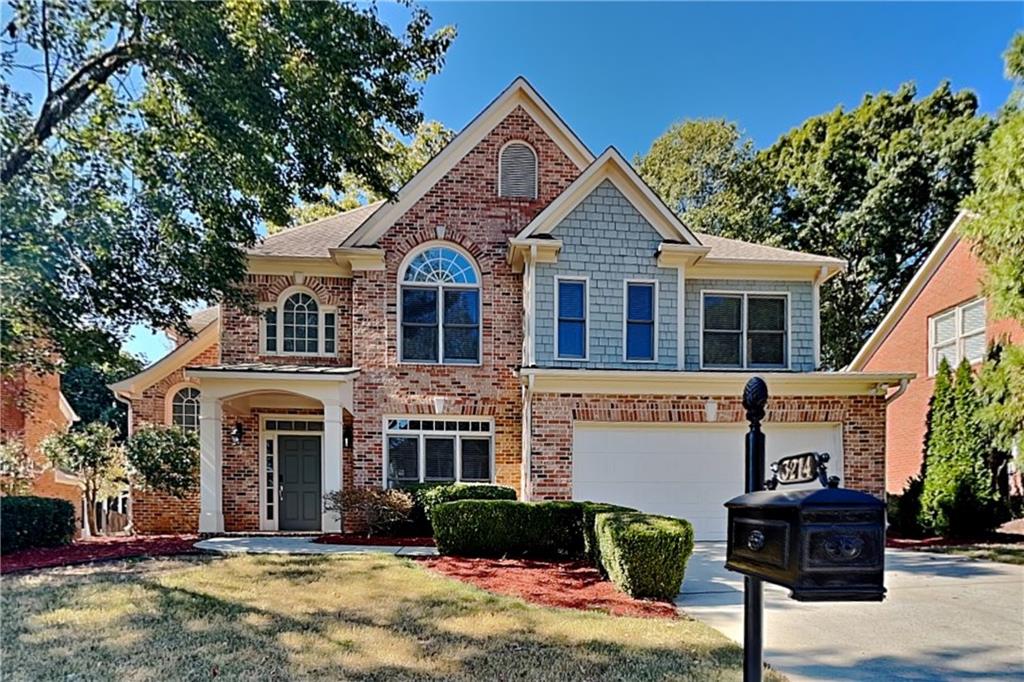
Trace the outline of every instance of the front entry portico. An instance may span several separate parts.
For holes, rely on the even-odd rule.
[[[188,368],[185,375],[200,385],[200,532],[279,530],[340,531],[341,525],[335,514],[324,510],[323,495],[342,490],[343,424],[346,411],[352,416],[352,382],[359,373],[355,368],[272,365],[263,364]]]

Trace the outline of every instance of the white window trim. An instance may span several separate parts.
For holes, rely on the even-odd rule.
[[[259,308],[259,338],[260,354],[270,356],[299,357],[337,357],[339,349],[339,334],[341,321],[336,306],[326,305],[312,289],[301,285],[292,285],[280,293],[275,303],[260,303]],[[284,346],[284,304],[288,298],[297,293],[303,293],[309,295],[316,301],[318,310],[318,349],[317,353],[301,352],[288,352],[283,350]],[[266,314],[267,309],[274,309],[277,318],[276,327],[276,351],[267,351]],[[334,314],[334,339],[335,349],[333,353],[325,352],[326,336],[326,314]]]
[[[455,439],[454,482],[462,482],[462,451],[461,442],[463,437],[489,441],[489,481],[466,481],[472,483],[482,483],[496,484],[495,423],[493,418],[465,415],[425,414],[405,415],[385,415],[382,419],[382,442],[383,464],[381,476],[381,486],[388,489],[389,452],[388,437],[414,437],[418,439],[418,483],[437,483],[442,484],[447,481],[425,480],[426,461],[425,438],[448,437]],[[388,420],[424,420],[489,423],[489,432],[475,432],[423,430],[388,430]],[[415,484],[409,481],[404,483]]]
[[[956,361],[950,366],[954,370],[965,357],[964,350],[964,341],[968,337],[984,334],[987,348],[988,336],[987,332],[988,322],[987,299],[983,297],[968,300],[928,317],[928,349],[929,377],[937,374],[939,362],[937,352],[936,333],[936,323],[945,317],[953,316],[955,333],[951,344],[955,345],[956,355]],[[967,333],[962,332],[962,324],[963,310],[979,303],[983,306],[985,317],[985,322],[981,327]],[[968,359],[972,366],[984,360],[984,354],[977,360]]]
[[[420,244],[407,254],[398,268],[396,282],[396,332],[397,364],[404,365],[448,366],[468,367],[481,366],[483,362],[483,306],[484,290],[481,270],[475,258],[467,251],[455,243],[441,240],[434,240]],[[438,333],[438,362],[422,360],[403,360],[403,318],[402,291],[405,286],[412,288],[436,288],[439,294],[437,298]],[[467,361],[444,361],[444,343],[443,292],[444,288],[453,289],[478,290],[478,334],[477,360],[473,362]],[[409,265],[413,259],[423,251],[437,247],[449,248],[462,254],[473,267],[477,278],[477,284],[458,284],[404,283],[404,278]]]
[[[505,199],[520,200],[524,199],[534,201],[539,198],[539,178],[540,174],[539,163],[539,155],[535,147],[525,140],[519,139],[511,139],[504,143],[498,151],[497,160],[497,165],[498,169],[497,178],[496,195],[500,198]],[[524,145],[530,149],[533,154],[535,167],[534,170],[534,188],[532,197],[509,197],[501,194],[502,180],[502,159],[505,149],[511,144],[519,144]]]
[[[188,381],[184,381],[175,384],[168,389],[165,393],[165,424],[168,426],[174,426],[173,417],[173,401],[178,392],[186,388],[192,388],[200,392],[200,396],[203,394],[199,385]],[[198,424],[195,432],[198,436]]]
[[[319,437],[321,447],[320,470],[321,482],[324,475],[324,431],[271,431],[266,428],[266,421],[271,420],[306,421],[324,421],[323,415],[311,414],[259,414],[259,439],[258,443],[259,475],[259,505],[260,531],[277,531],[279,527],[280,513],[279,488],[280,467],[279,460],[279,435],[313,435]],[[271,489],[274,499],[268,502],[266,479],[266,444],[268,440],[273,440],[273,466],[275,474],[274,483]],[[267,518],[267,508],[271,503],[274,509],[274,516],[272,520]]]
[[[627,363],[650,364],[659,362],[659,332],[660,322],[659,318],[660,282],[656,279],[625,279],[623,283],[622,345],[622,360]],[[636,359],[628,357],[628,292],[630,284],[645,285],[653,285],[653,308],[652,312],[653,328],[652,351],[653,357],[649,359]]]
[[[554,276],[554,323],[553,336],[554,342],[553,357],[557,360],[580,362],[589,361],[590,337],[590,278],[586,276]],[[560,356],[559,351],[559,293],[560,285],[562,281],[584,283],[584,357],[566,356]]]
[[[700,309],[698,345],[699,349],[699,366],[702,371],[766,370],[789,371],[792,366],[792,339],[793,335],[791,295],[789,291],[761,291],[701,289],[700,294]],[[785,364],[777,366],[762,366],[750,367],[747,361],[747,302],[749,297],[772,297],[779,298],[784,297],[786,301],[786,323]],[[728,367],[710,366],[705,366],[703,353],[704,339],[705,299],[707,295],[739,296],[743,299],[741,310],[741,345],[740,349],[741,359],[741,365]]]

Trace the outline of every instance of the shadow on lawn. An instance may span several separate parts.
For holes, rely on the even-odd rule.
[[[597,614],[538,609],[434,576],[408,562],[390,558],[281,557],[205,558],[144,563],[121,571],[94,569],[4,580],[2,636],[6,679],[77,678],[91,679],[274,678],[317,677],[372,680],[493,679],[739,679],[740,648],[692,622],[619,619]]]

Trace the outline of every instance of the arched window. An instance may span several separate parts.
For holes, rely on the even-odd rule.
[[[474,364],[480,362],[480,288],[477,270],[467,255],[449,246],[429,246],[414,255],[401,273],[400,300],[400,357],[403,362],[462,364]]]
[[[172,398],[171,411],[171,423],[187,431],[197,431],[199,426],[199,403],[200,391],[193,387],[184,387],[177,391]]]
[[[336,351],[336,312],[334,308],[322,305],[310,290],[292,288],[282,293],[276,306],[265,308],[261,323],[262,351],[267,354],[288,355],[334,355]]]
[[[499,167],[499,197],[536,199],[537,195],[537,157],[533,149],[528,144],[518,141],[514,141],[505,145],[500,152]]]

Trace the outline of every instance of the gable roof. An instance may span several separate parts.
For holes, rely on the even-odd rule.
[[[330,250],[339,246],[386,202],[378,201],[351,210],[338,213],[312,222],[286,229],[266,237],[247,252],[250,256],[331,258]]]
[[[193,360],[218,340],[220,327],[219,318],[214,318],[192,338],[138,373],[115,383],[109,384],[108,388],[117,396],[134,398],[140,396],[142,391]]]
[[[846,369],[854,371],[862,369],[899,322],[932,278],[946,258],[960,240],[959,227],[962,222],[970,218],[968,211],[961,211],[946,231],[940,238],[918,270],[888,312],[848,366]]]
[[[519,240],[550,234],[560,222],[604,181],[609,181],[622,193],[665,240],[679,242],[695,246],[701,246],[700,240],[679,219],[637,174],[633,168],[614,147],[608,147],[591,165],[526,226],[520,232],[514,239]]]
[[[339,245],[344,246],[369,246],[375,244],[391,225],[404,214],[488,134],[517,107],[522,107],[581,171],[594,161],[592,153],[527,81],[521,76],[516,79],[460,132],[429,162],[399,190],[395,198],[382,206]]]

